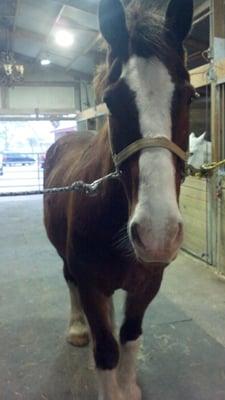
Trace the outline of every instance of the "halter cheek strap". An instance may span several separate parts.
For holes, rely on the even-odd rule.
[[[138,151],[149,148],[164,148],[170,151],[177,156],[183,161],[186,162],[187,160],[187,153],[183,151],[180,147],[165,137],[158,137],[156,138],[143,138],[134,142],[133,143],[129,145],[119,153],[113,155],[113,160],[116,167],[118,167],[125,161],[133,155],[137,153]]]

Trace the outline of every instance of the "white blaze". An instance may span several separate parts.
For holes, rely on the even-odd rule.
[[[172,130],[171,110],[174,91],[174,84],[168,71],[165,65],[155,57],[149,59],[133,56],[124,67],[123,72],[123,77],[131,90],[135,92],[136,96],[136,104],[139,114],[139,120],[141,133],[143,137],[150,137],[155,138],[159,136],[164,136],[171,140]],[[146,233],[145,237],[147,241],[148,232],[152,231],[156,240],[159,239],[163,240],[163,236],[167,222],[171,216],[181,221],[181,218],[176,199],[175,176],[175,171],[171,152],[166,149],[159,148],[153,149],[143,150],[139,158],[139,188],[138,203],[133,218],[140,222],[145,221]]]

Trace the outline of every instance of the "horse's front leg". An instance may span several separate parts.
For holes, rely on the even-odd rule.
[[[142,323],[144,315],[146,309],[157,293],[160,287],[162,279],[162,272],[153,277],[155,278],[147,286],[144,291],[137,292],[134,294],[128,294],[127,296],[125,308],[125,316],[123,324],[120,331],[121,353],[118,375],[120,386],[124,395],[124,400],[141,400],[141,390],[137,384],[136,369],[136,364],[137,354],[139,347],[139,339],[142,333]]]
[[[80,292],[81,300],[85,314],[89,323],[93,341],[94,357],[98,375],[99,383],[99,400],[124,400],[124,398],[118,384],[116,370],[119,360],[119,346],[113,335],[114,326],[112,319],[112,308],[111,299],[106,297],[105,296],[88,285],[88,287],[80,287]]]
[[[86,346],[89,342],[89,331],[83,310],[80,300],[80,297],[78,288],[72,280],[71,275],[70,277],[67,267],[67,265],[64,261],[64,276],[67,283],[69,289],[71,310],[70,308],[70,316],[69,327],[67,335],[67,341],[71,344],[75,346]]]
[[[89,342],[89,331],[88,326],[86,322],[84,313],[80,301],[79,291],[76,285],[72,282],[67,282],[69,289],[71,304],[71,310],[70,317],[69,328],[67,336],[67,341],[71,344],[79,347],[87,345]]]

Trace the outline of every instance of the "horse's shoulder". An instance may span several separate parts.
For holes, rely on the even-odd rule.
[[[62,154],[66,152],[67,154],[71,151],[75,151],[73,150],[82,147],[91,142],[95,135],[94,131],[79,131],[81,132],[69,133],[58,139],[50,146],[47,152],[46,156],[46,160],[54,159],[62,156]]]
[[[84,144],[82,143],[88,142],[93,138],[96,133],[95,131],[76,131],[78,132],[70,133],[69,133],[56,140],[50,148],[49,147],[48,153],[54,150],[60,149],[63,147],[67,147],[72,148],[69,146],[73,145]]]
[[[80,132],[76,132],[67,134],[57,140],[51,145],[46,154],[45,165],[45,178],[50,175],[55,176],[56,171],[63,169],[63,170],[68,169],[68,165],[71,165],[75,162],[73,161],[78,159],[85,149],[91,142],[96,135],[93,131],[84,131]]]

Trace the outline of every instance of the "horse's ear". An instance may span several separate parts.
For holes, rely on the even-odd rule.
[[[100,0],[99,9],[99,22],[100,30],[103,36],[110,46],[115,54],[121,57],[126,57],[128,50],[128,44],[129,36],[127,28],[126,21],[125,11],[123,6],[120,0]]]
[[[193,13],[193,0],[171,0],[168,6],[166,17],[166,26],[172,33],[175,38],[181,45],[188,35],[190,31],[192,25]]]
[[[203,134],[198,137],[198,141],[201,142],[203,142],[205,140],[206,132],[203,133]]]

